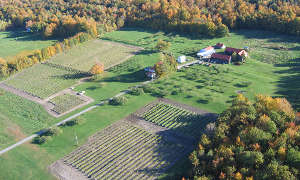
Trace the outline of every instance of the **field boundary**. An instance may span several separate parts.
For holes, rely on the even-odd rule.
[[[51,96],[46,99],[41,99],[40,97],[36,96],[33,95],[29,93],[18,89],[6,84],[3,82],[0,83],[0,88],[4,90],[31,101],[41,105],[50,115],[57,118],[67,114],[73,111],[91,103],[95,101],[91,98],[87,96],[83,95],[79,95],[74,91],[69,88],[68,88],[57,93]],[[72,108],[69,110],[63,113],[59,113],[53,110],[55,106],[54,104],[50,102],[50,100],[58,96],[62,95],[64,94],[68,94],[73,95],[78,97],[85,102],[81,104]],[[75,85],[78,85],[82,82],[80,81]]]

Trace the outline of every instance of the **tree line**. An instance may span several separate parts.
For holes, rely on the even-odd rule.
[[[6,59],[0,57],[0,75],[4,76],[8,76],[21,70],[31,66],[40,62],[43,62],[47,60],[53,56],[59,53],[66,51],[71,48],[81,43],[83,43],[91,39],[95,38],[96,34],[94,36],[90,34],[81,32],[82,33],[78,33],[74,36],[65,39],[61,42],[58,42],[51,46],[46,47],[40,50],[26,51],[24,51],[16,55],[17,56],[10,57]]]
[[[252,29],[261,29],[283,33],[287,34],[300,35],[300,11],[299,2],[295,0],[226,0],[140,0],[37,0],[2,0],[0,6],[0,29],[4,29],[10,27],[25,27],[34,32],[40,32],[46,37],[56,36],[65,37],[74,35],[78,32],[82,32],[95,31],[96,28],[107,31],[115,30],[124,26],[135,27],[145,27],[158,30],[177,32],[198,36],[208,36],[213,37],[226,35],[229,29],[239,29],[243,28]]]

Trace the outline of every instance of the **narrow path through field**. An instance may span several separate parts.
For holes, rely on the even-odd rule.
[[[83,114],[96,108],[101,106],[110,100],[111,98],[105,101],[101,101],[101,102],[86,109],[81,111],[81,112],[75,114],[59,122],[52,126],[59,126],[65,123],[66,122],[71,120]],[[37,136],[42,134],[45,132],[41,131],[37,133],[23,139],[24,140],[19,141],[16,143],[0,151],[0,156],[5,153],[27,142],[28,142]],[[118,97],[128,93],[131,92],[128,90],[126,90],[120,93],[113,97]],[[153,81],[146,81],[138,85],[134,87],[139,87],[145,84],[152,82]],[[4,86],[2,85],[1,87],[2,89],[2,86],[5,87],[5,84]],[[0,83],[0,85],[2,84],[3,84],[4,83]]]

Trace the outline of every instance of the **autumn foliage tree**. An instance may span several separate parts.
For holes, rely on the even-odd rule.
[[[100,63],[95,63],[97,64],[93,65],[89,72],[93,75],[97,75],[103,73],[104,71],[104,65]]]
[[[203,134],[196,150],[190,154],[190,159],[193,166],[193,177],[197,178],[216,179],[262,179],[295,180],[300,178],[300,126],[295,123],[295,114],[290,104],[286,99],[278,98],[273,98],[268,96],[258,95],[253,104],[247,98],[240,94],[233,102],[231,107],[221,113],[216,122],[216,126],[212,135]]]
[[[159,62],[155,64],[154,68],[155,68],[156,75],[159,77],[163,77],[166,76],[171,73],[176,71],[177,69],[177,63],[174,56],[170,54],[165,53],[161,53],[160,60]]]
[[[165,51],[169,49],[171,45],[171,43],[160,39],[157,41],[157,43],[155,47],[156,50],[160,52]]]

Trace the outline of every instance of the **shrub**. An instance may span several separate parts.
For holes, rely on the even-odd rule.
[[[75,118],[75,119],[68,121],[64,124],[67,126],[72,126],[80,124],[83,124],[84,123],[84,119],[80,118]]]
[[[144,92],[143,88],[134,88],[130,90],[130,94],[133,95],[137,96],[145,94],[144,93]]]
[[[116,97],[112,98],[109,102],[110,105],[123,105],[127,103],[128,99],[126,97],[122,96],[118,97]]]
[[[33,145],[34,144],[42,144],[46,142],[47,140],[48,139],[44,136],[38,136],[36,137],[32,140]]]
[[[48,129],[47,129],[44,134],[44,136],[55,136],[63,132],[62,131],[59,127],[52,127]]]

